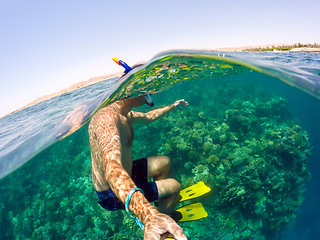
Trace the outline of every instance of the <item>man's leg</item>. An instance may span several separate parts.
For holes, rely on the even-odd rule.
[[[148,167],[147,176],[148,179],[152,177],[153,177],[155,181],[164,179],[168,178],[171,162],[169,157],[165,156],[152,156],[147,158]]]
[[[177,180],[169,178],[170,179],[167,179],[155,181],[156,184],[158,189],[159,209],[160,212],[168,214],[172,212],[177,204],[180,190],[180,184]]]
[[[159,211],[165,213],[169,213],[173,210],[176,205],[180,190],[180,183],[174,179],[167,178],[169,173],[170,167],[170,159],[165,156],[155,156],[147,158],[148,162],[148,178],[153,177],[156,183],[158,189],[159,207]]]

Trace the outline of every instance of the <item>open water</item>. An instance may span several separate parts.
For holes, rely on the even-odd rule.
[[[320,128],[320,55],[315,53],[232,53],[185,51],[162,53],[121,79],[113,78],[58,96],[0,119],[0,239],[142,239],[143,233],[124,212],[108,212],[100,207],[91,180],[91,161],[87,127],[91,116],[101,107],[125,96],[135,96],[145,92],[152,93],[156,108],[170,104],[181,98],[189,102],[189,106],[171,113],[151,124],[134,126],[135,138],[133,148],[134,158],[163,154],[169,156],[173,163],[171,175],[185,187],[202,180],[213,189],[208,195],[195,200],[202,202],[209,216],[199,221],[180,223],[189,239],[320,239],[320,194],[319,190]],[[150,107],[144,106],[139,111],[149,111]]]

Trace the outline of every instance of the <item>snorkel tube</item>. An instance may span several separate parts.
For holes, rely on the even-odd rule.
[[[125,68],[125,73],[127,73],[132,70],[130,66],[129,66],[123,61],[115,57],[112,59],[119,65]]]
[[[133,69],[129,66],[123,61],[115,57],[111,59],[116,62],[119,65],[125,68],[125,74],[132,70]],[[144,95],[145,103],[153,108],[154,104],[151,98],[151,95],[150,94],[146,94]]]

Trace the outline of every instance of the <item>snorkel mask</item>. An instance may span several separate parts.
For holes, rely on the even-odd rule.
[[[150,106],[153,107],[154,105],[153,100],[152,102],[151,95],[150,94],[146,94],[145,96],[144,94],[145,103]]]
[[[113,59],[113,61],[114,61],[119,65],[125,68],[125,74],[132,70],[133,69],[129,66],[123,61],[115,57],[111,59]],[[151,98],[151,95],[150,94],[146,94],[144,95],[145,103],[153,108],[154,104]]]

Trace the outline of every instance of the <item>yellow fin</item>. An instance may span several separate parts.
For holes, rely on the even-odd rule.
[[[196,203],[187,205],[175,210],[175,215],[178,217],[173,217],[176,221],[181,222],[192,221],[201,219],[207,217],[208,215],[203,206],[200,202]]]
[[[181,196],[180,202],[195,198],[196,198],[205,194],[211,191],[211,188],[210,188],[204,184],[205,183],[201,181],[191,186],[181,190],[180,193],[180,198]]]

